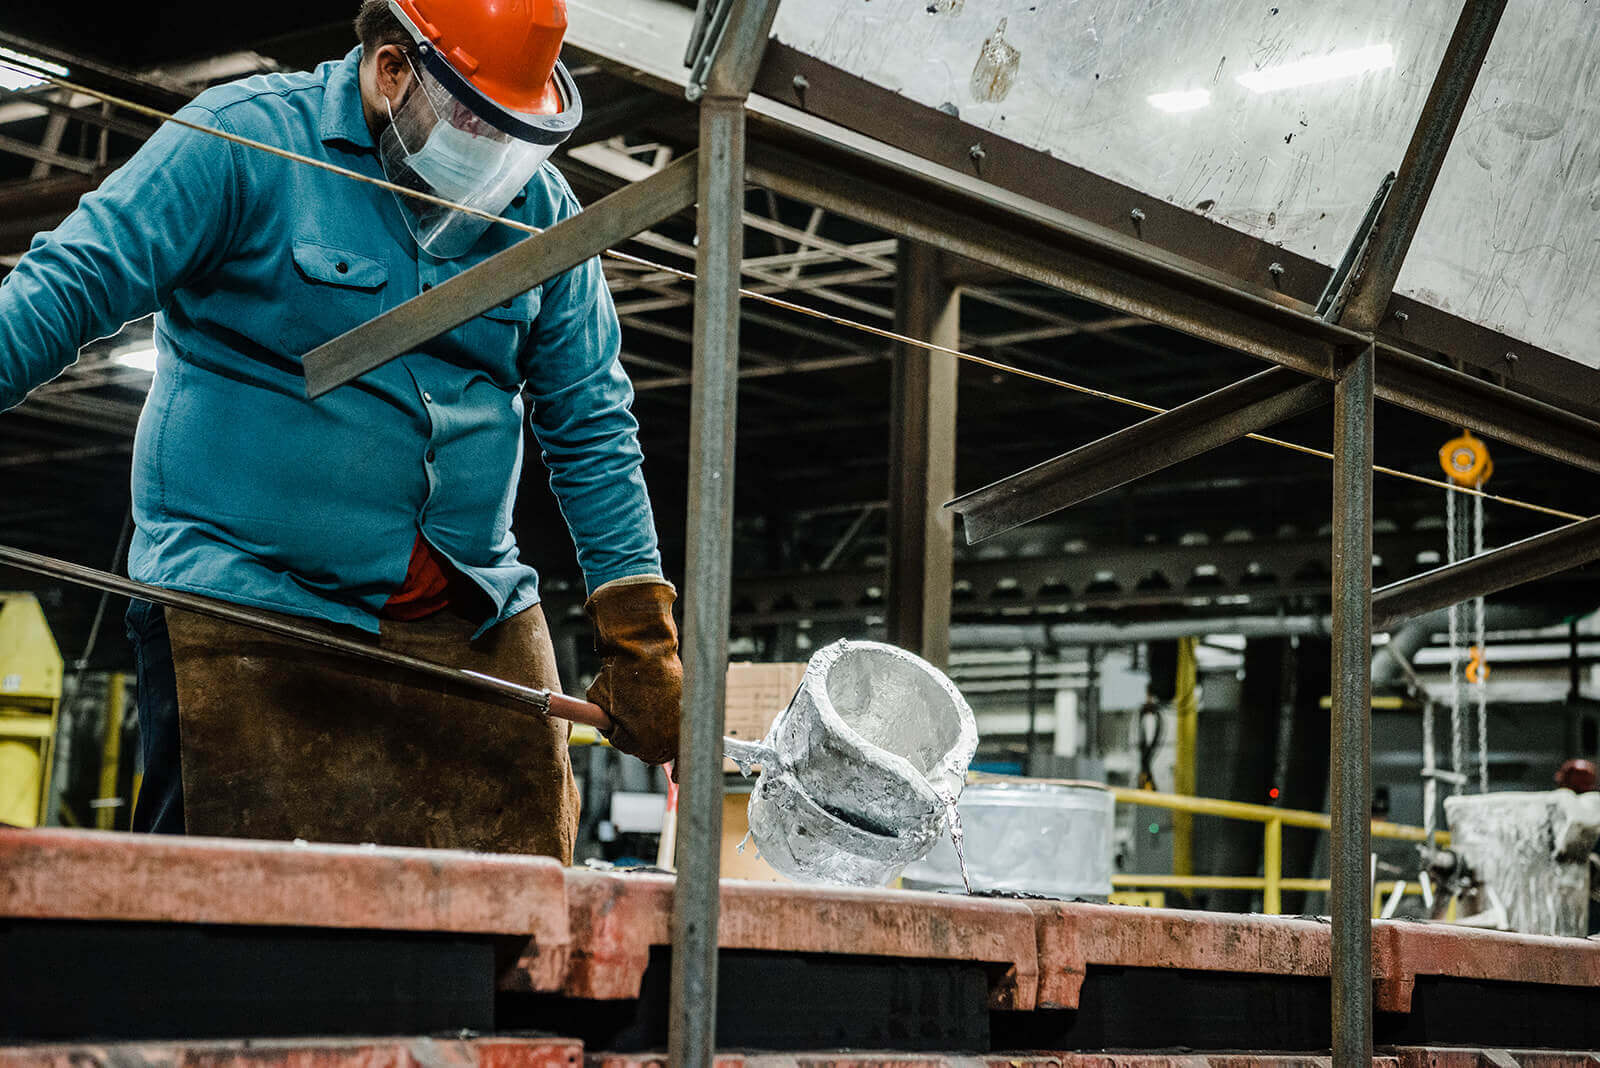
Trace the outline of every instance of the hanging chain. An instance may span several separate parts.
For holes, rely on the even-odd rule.
[[[1459,776],[1464,774],[1465,766],[1464,721],[1462,712],[1463,698],[1463,672],[1460,656],[1460,604],[1453,604],[1448,610],[1451,693],[1451,755],[1450,770]],[[1456,494],[1446,493],[1447,563],[1454,564],[1459,561],[1458,524]],[[1452,791],[1458,795],[1462,790],[1462,779],[1453,780]]]
[[[1474,682],[1477,710],[1477,737],[1480,793],[1488,793],[1487,706],[1487,686],[1486,613],[1484,596],[1475,597],[1475,651],[1476,677]],[[1481,498],[1475,498],[1474,503],[1473,555],[1481,555],[1484,551],[1484,516]]]
[[[1437,765],[1434,702],[1424,690],[1420,695],[1422,702],[1423,765],[1423,803],[1424,815],[1423,824],[1427,838],[1431,842],[1435,826],[1435,812],[1437,805]]]

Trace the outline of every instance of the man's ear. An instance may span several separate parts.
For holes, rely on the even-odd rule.
[[[412,68],[403,49],[393,44],[386,44],[379,47],[373,55],[374,73],[374,84],[379,93],[390,101],[392,106],[398,106],[413,75]]]

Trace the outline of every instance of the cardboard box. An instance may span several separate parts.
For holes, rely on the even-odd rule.
[[[787,706],[797,690],[807,665],[803,663],[731,663],[727,673],[725,711],[725,734],[741,740],[756,741],[764,737],[777,715]]]
[[[781,882],[789,881],[773,869],[761,858],[753,840],[744,842],[749,829],[747,809],[750,795],[748,790],[737,792],[731,790],[724,796],[723,823],[723,836],[721,846],[721,874],[723,878]],[[745,844],[743,852],[738,851],[741,843]]]
[[[807,663],[752,663],[737,662],[729,664],[726,679],[725,720],[724,732],[727,736],[746,741],[758,741],[764,737],[777,715],[787,706],[797,690],[807,667]],[[733,772],[737,770],[731,761],[725,761],[725,771]]]

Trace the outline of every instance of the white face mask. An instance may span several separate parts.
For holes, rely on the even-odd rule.
[[[430,133],[425,144],[408,158],[407,165],[442,198],[460,202],[491,183],[504,158],[504,144],[460,129],[448,122],[439,122]]]

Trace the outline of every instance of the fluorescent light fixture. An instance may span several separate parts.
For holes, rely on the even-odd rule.
[[[116,351],[111,358],[113,362],[151,374],[155,373],[156,369],[157,349],[150,345]]]
[[[0,45],[0,90],[12,91],[25,89],[44,84],[44,79],[18,69],[10,64],[14,63],[64,77],[71,72],[65,67]]]
[[[1211,101],[1210,91],[1203,89],[1190,89],[1153,94],[1147,97],[1148,102],[1157,109],[1171,113],[1181,113],[1200,109],[1209,105]]]
[[[1337,80],[1392,67],[1395,61],[1392,46],[1386,43],[1301,60],[1240,75],[1236,81],[1253,92],[1267,92]]]

